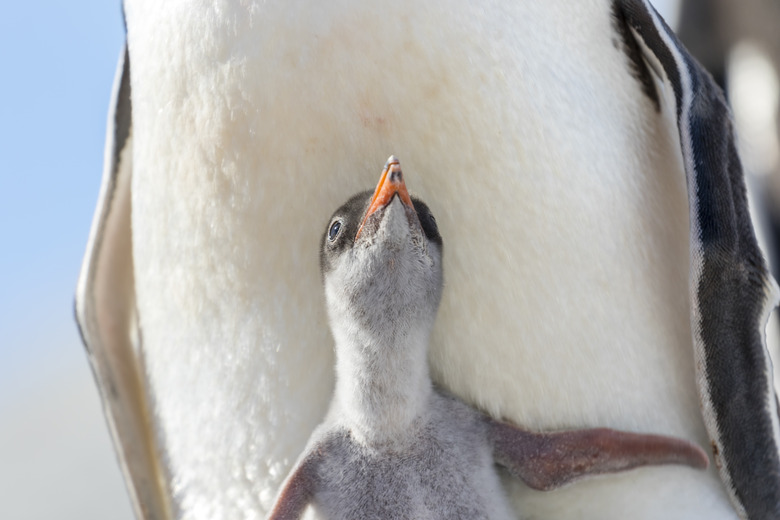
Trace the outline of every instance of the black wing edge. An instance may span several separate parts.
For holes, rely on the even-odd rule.
[[[99,197],[78,282],[75,301],[75,316],[100,395],[106,420],[136,517],[145,520],[161,520],[172,518],[169,496],[154,438],[148,396],[145,386],[138,345],[140,340],[136,316],[130,216],[132,164],[130,77],[129,55],[125,44],[119,59],[107,127],[103,175]]]
[[[616,0],[647,60],[655,70],[662,70],[673,90],[676,102],[676,116],[688,187],[691,247],[690,291],[692,306],[691,317],[697,382],[704,420],[720,475],[735,510],[743,520],[780,519],[780,424],[771,363],[765,343],[765,328],[770,313],[777,303],[779,292],[757,243],[749,214],[742,166],[737,152],[731,115],[722,92],[710,76],[691,56],[647,0]]]

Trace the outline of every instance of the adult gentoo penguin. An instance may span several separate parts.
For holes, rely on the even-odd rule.
[[[582,483],[551,493],[539,493],[508,479],[504,485],[526,517],[623,519],[776,518],[780,494],[777,409],[761,332],[777,293],[752,235],[728,114],[720,95],[646,1],[566,1],[496,3],[336,1],[328,4],[248,1],[199,4],[126,0],[128,53],[119,68],[115,111],[110,120],[104,183],[78,289],[77,312],[139,517],[226,518],[262,516],[271,506],[274,493],[325,410],[334,381],[317,262],[311,251],[321,222],[345,195],[373,182],[374,163],[391,149],[404,157],[406,167],[420,173],[417,193],[436,207],[439,226],[448,238],[446,291],[431,342],[430,367],[436,383],[490,415],[537,431],[598,426],[676,436],[714,447],[718,470],[701,473],[652,468]]]
[[[708,457],[699,447],[678,439],[603,429],[589,429],[538,434],[492,418],[433,387],[428,373],[427,348],[442,291],[442,238],[427,204],[409,196],[398,159],[390,156],[374,192],[358,193],[334,212],[321,239],[320,258],[330,327],[335,341],[336,365],[336,389],[325,420],[317,427],[283,485],[268,520],[297,520],[311,504],[322,517],[333,520],[402,518],[511,520],[515,516],[498,481],[496,463],[534,489],[551,490],[589,475],[618,472],[650,464],[683,464],[706,469]]]

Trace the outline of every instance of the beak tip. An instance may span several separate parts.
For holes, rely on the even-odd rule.
[[[364,225],[370,215],[380,208],[385,206],[391,202],[396,194],[398,194],[403,204],[410,208],[414,209],[413,203],[409,195],[404,182],[399,160],[395,155],[391,155],[388,159],[379,182],[373,195],[367,211],[358,229],[355,239],[356,241],[360,235]]]

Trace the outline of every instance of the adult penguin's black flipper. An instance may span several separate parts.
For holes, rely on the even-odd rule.
[[[132,136],[131,127],[130,70],[126,45],[119,59],[107,129],[103,176],[99,198],[79,278],[75,303],[76,317],[102,401],[105,415],[137,519],[160,520],[171,517],[168,495],[161,473],[154,439],[139,352],[140,336],[136,319],[131,230]]]
[[[765,345],[764,330],[768,316],[778,299],[778,288],[768,271],[766,262],[757,244],[749,214],[742,167],[737,153],[731,115],[720,88],[682,46],[647,0],[621,0],[619,6],[647,61],[672,87],[676,102],[676,115],[689,195],[691,264],[690,283],[691,315],[698,385],[704,418],[720,474],[733,504],[741,519],[780,519],[780,426],[770,359]]]

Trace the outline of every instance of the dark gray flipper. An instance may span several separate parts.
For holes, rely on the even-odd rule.
[[[647,465],[680,464],[705,469],[708,465],[708,457],[700,447],[683,440],[661,436],[630,433],[607,429],[596,429],[543,433],[529,432],[503,422],[486,418],[495,461],[509,470],[512,475],[520,479],[533,489],[549,491],[587,476],[619,472]]]
[[[737,152],[730,113],[721,91],[712,79],[681,45],[647,0],[621,0],[620,7],[647,60],[655,70],[664,73],[675,94],[677,122],[687,180],[690,210],[691,262],[690,289],[692,309],[692,325],[698,385],[704,418],[720,473],[734,507],[742,519],[780,519],[780,424],[770,361],[764,339],[764,330],[768,316],[778,299],[778,290],[756,241],[748,211],[742,167]]]
[[[153,435],[138,346],[139,338],[136,316],[131,231],[131,201],[132,151],[129,59],[126,46],[119,60],[107,130],[103,176],[100,194],[78,283],[75,306],[77,321],[102,400],[105,415],[137,519],[158,520],[172,518],[168,492],[163,479]]]

